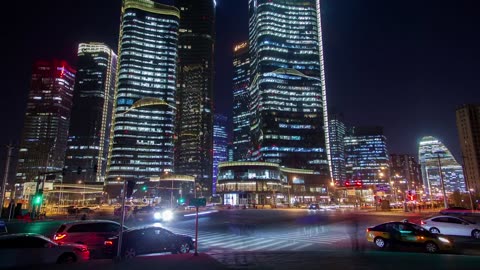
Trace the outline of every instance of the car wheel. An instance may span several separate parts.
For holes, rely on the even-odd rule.
[[[432,242],[428,242],[425,244],[425,248],[428,253],[437,253],[439,249],[438,246],[434,243]]]
[[[480,239],[480,231],[478,230],[473,230],[472,233],[472,237],[474,237],[476,239]]]
[[[440,234],[440,232],[438,228],[433,227],[428,230],[432,233],[436,234]]]
[[[190,251],[190,245],[187,243],[182,243],[178,248],[178,253],[182,254],[189,253]]]
[[[374,239],[374,243],[377,248],[384,249],[387,247],[387,243],[386,240],[381,237],[378,237]]]
[[[125,251],[124,252],[124,258],[126,259],[130,259],[136,257],[136,250],[134,248],[130,247],[128,249],[127,247]]]
[[[75,262],[76,260],[76,258],[74,254],[70,253],[64,253],[58,258],[57,263],[62,264],[70,264]]]

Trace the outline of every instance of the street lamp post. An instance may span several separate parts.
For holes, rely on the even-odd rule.
[[[442,171],[440,156],[441,155],[437,154],[439,170],[439,173],[441,184],[444,200],[444,207],[447,208],[448,208],[448,201],[446,195],[445,187],[444,182]]]

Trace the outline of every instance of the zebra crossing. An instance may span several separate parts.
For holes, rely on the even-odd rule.
[[[327,247],[333,244],[349,240],[348,234],[340,233],[333,233],[325,231],[318,231],[318,233],[306,233],[300,230],[285,233],[281,233],[250,235],[237,235],[233,234],[203,231],[199,231],[198,240],[199,248],[206,249],[214,249],[218,248],[236,251],[302,251],[315,250],[322,246]],[[165,228],[177,234],[184,234],[194,236],[195,234],[194,230],[176,228],[172,227]]]

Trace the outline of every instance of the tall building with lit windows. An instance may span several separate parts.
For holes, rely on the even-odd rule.
[[[64,177],[64,182],[74,182],[80,179],[89,182],[100,182],[104,180],[107,162],[114,97],[116,68],[117,64],[117,56],[109,47],[102,43],[90,42],[92,43],[80,43],[78,47],[78,54],[77,69],[72,111],[70,124],[68,144],[65,161],[66,173]],[[78,170],[79,167],[84,172],[80,175],[71,172]]]
[[[216,187],[218,171],[219,164],[228,160],[228,144],[227,121],[227,116],[220,114],[215,114],[214,123],[214,141],[213,150],[214,148],[213,155],[213,193],[216,194]]]
[[[233,54],[233,132],[233,161],[242,161],[247,160],[250,146],[250,127],[249,94],[248,92],[250,60],[248,52],[248,42],[245,41],[234,45]]]
[[[175,0],[175,5],[180,11],[180,20],[178,50],[177,110],[177,121],[176,132],[177,138],[175,146],[175,173],[185,174],[195,176],[197,184],[202,187],[202,194],[208,195],[212,193],[213,132],[213,103],[214,69],[215,18],[215,0]]]
[[[330,179],[328,152],[328,122],[325,77],[324,72],[320,8],[320,0],[291,1],[287,0],[249,0],[249,35],[250,73],[251,122],[252,146],[251,159],[277,163],[288,167],[315,170],[324,181]]]
[[[421,167],[422,178],[424,182],[426,193],[434,199],[438,199],[443,196],[442,179],[446,194],[447,193],[451,193],[457,190],[464,193],[466,189],[464,176],[462,167],[456,160],[447,147],[438,139],[432,136],[425,136],[420,140],[418,149],[419,160]]]
[[[339,115],[331,115],[329,118],[329,129],[330,147],[332,170],[332,175],[333,181],[339,183],[345,180],[346,177],[345,172],[345,150],[344,139],[346,135],[346,127]]]
[[[139,182],[151,180],[173,170],[174,162],[174,132],[176,112],[176,70],[179,22],[180,12],[176,7],[162,4],[147,0],[124,0],[122,6],[119,47],[119,62],[117,76],[113,131],[107,168],[107,180],[127,179]]]
[[[33,66],[31,83],[27,103],[24,126],[19,153],[19,157],[16,178],[16,182],[21,183],[34,181],[41,177],[45,177],[39,173],[49,171],[62,171],[64,164],[65,152],[67,145],[68,131],[70,119],[76,71],[65,61],[61,60],[51,60],[45,61],[36,61]],[[57,174],[57,179],[61,178],[61,174]]]
[[[345,154],[345,159],[346,181],[361,181],[363,185],[388,185],[390,180],[390,168],[389,155],[387,149],[387,140],[383,132],[383,127],[353,127],[348,133],[344,140]]]

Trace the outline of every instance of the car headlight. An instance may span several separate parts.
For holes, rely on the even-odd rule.
[[[173,212],[170,210],[165,210],[162,214],[162,219],[165,221],[169,221],[173,219]]]
[[[155,220],[160,220],[162,218],[162,214],[159,212],[155,212],[153,216]]]
[[[438,241],[439,240],[444,243],[451,243],[449,242],[451,241],[446,238],[442,237],[438,237]]]

